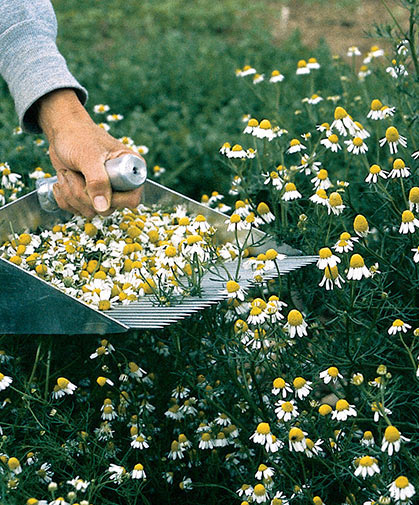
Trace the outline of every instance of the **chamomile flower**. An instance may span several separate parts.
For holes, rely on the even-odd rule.
[[[407,147],[407,139],[399,134],[398,129],[393,126],[391,126],[386,129],[385,137],[379,140],[380,147],[383,147],[387,142],[390,149],[391,154],[396,154],[398,151],[398,144],[405,148]]]
[[[307,103],[311,105],[316,105],[325,99],[322,98],[322,97],[316,94],[314,94],[307,98],[303,99],[302,101]]]
[[[362,138],[358,137],[354,137],[354,138],[344,141],[344,142],[347,146],[347,151],[356,155],[360,154],[364,154],[368,151],[368,147],[364,142]]]
[[[18,474],[22,472],[22,468],[19,460],[15,457],[10,457],[7,461],[7,465],[10,471],[15,474]]]
[[[345,399],[341,399],[336,402],[335,409],[332,413],[332,419],[336,419],[339,421],[346,421],[350,416],[356,417],[357,413],[354,405],[350,405]]]
[[[281,394],[284,399],[286,398],[287,394],[288,393],[292,393],[293,391],[289,384],[282,378],[278,377],[274,379],[273,383],[272,394],[276,395]]]
[[[274,83],[281,82],[284,80],[284,76],[278,71],[280,70],[274,70],[271,72],[271,76],[269,80],[270,83]]]
[[[287,401],[283,400],[279,400],[279,401],[275,403],[276,409],[275,407],[275,412],[277,415],[278,420],[283,420],[281,421],[287,422],[299,415],[297,407],[294,400]]]
[[[339,139],[337,135],[333,133],[326,138],[327,139],[322,139],[319,144],[323,145],[326,149],[330,149],[333,152],[339,152],[337,151],[341,149],[341,147],[339,143]]]
[[[411,251],[415,253],[413,257],[413,261],[416,263],[419,263],[419,245],[418,247],[412,248]]]
[[[296,377],[293,381],[293,386],[295,390],[295,395],[301,400],[308,396],[312,390],[311,384],[313,383],[308,381],[302,377]]]
[[[225,154],[228,158],[239,159],[243,159],[247,158],[247,152],[243,149],[241,145],[237,144],[236,144],[230,149],[232,150],[225,150]]]
[[[258,480],[263,480],[267,481],[271,480],[275,473],[274,469],[264,464],[260,464],[257,471],[254,477]]]
[[[388,175],[384,170],[382,170],[380,166],[376,164],[372,164],[369,169],[369,173],[365,179],[365,180],[368,184],[373,183],[377,183],[379,177],[386,179]]]
[[[380,469],[377,463],[377,459],[367,455],[358,459],[358,465],[354,473],[355,476],[360,476],[365,479],[365,478],[373,476],[375,474],[380,473]]]
[[[268,448],[273,442],[273,436],[271,432],[270,426],[267,422],[262,422],[258,424],[255,432],[249,437],[254,443],[262,445],[266,445],[266,449],[268,452]]]
[[[59,377],[52,393],[53,400],[54,399],[58,399],[62,397],[66,394],[72,395],[74,392],[77,388],[77,386],[73,384],[67,379],[63,377]]]
[[[408,503],[406,502],[415,495],[415,488],[409,481],[407,477],[403,476],[398,476],[392,483],[388,485],[390,496],[395,500],[398,505],[402,505],[402,503]]]
[[[274,215],[270,210],[269,206],[264,202],[260,202],[257,207],[257,211],[258,215],[262,218],[265,223],[269,223],[275,220],[275,216]]]
[[[397,320],[394,320],[391,326],[388,330],[388,334],[390,335],[394,335],[400,332],[404,333],[408,333],[406,332],[413,327],[410,325],[404,322],[400,319],[395,319]]]
[[[374,120],[380,120],[384,118],[382,111],[383,104],[382,103],[379,99],[375,99],[371,101],[370,110],[367,115],[367,118]]]
[[[369,137],[370,137],[370,133],[364,128],[362,124],[357,121],[354,122],[357,128],[356,136],[362,138],[360,139],[365,139]]]
[[[366,237],[370,231],[369,230],[369,225],[367,219],[362,215],[360,214],[355,217],[353,224],[354,230],[357,235],[361,237]]]
[[[326,191],[323,189],[318,189],[315,194],[310,197],[309,200],[318,205],[320,205],[328,207],[328,199]]]
[[[252,498],[254,503],[262,503],[266,502],[269,498],[268,493],[264,485],[259,483],[254,486],[253,491]]]
[[[400,158],[398,158],[393,161],[393,169],[390,171],[389,176],[391,178],[404,178],[410,176],[410,168],[405,166],[405,162]]]
[[[254,118],[249,118],[247,125],[243,131],[244,134],[253,134],[254,130],[259,126],[259,121]]]
[[[3,390],[5,390],[13,381],[13,379],[9,376],[7,376],[0,372],[0,391]]]
[[[368,430],[364,432],[363,435],[362,439],[360,440],[360,444],[365,447],[373,447],[375,444],[375,442],[373,434],[371,431]]]
[[[250,66],[251,65],[247,65],[243,67],[244,68],[237,71],[236,70],[236,75],[239,77],[244,77],[250,75],[252,75],[256,73],[256,69]]]
[[[276,136],[276,133],[275,133],[269,120],[265,119],[263,119],[259,124],[253,128],[252,135],[256,136],[257,138],[262,139],[266,138],[268,141],[272,141]]]
[[[325,132],[326,136],[328,136],[332,134],[332,131],[329,123],[325,122],[324,123],[317,125],[316,126],[316,130],[321,132]]]
[[[90,481],[86,481],[82,479],[78,476],[77,475],[74,479],[67,481],[67,485],[68,484],[74,487],[76,491],[80,491],[85,492],[90,484]]]
[[[386,407],[385,408],[381,402],[373,401],[371,404],[371,411],[374,412],[374,422],[379,422],[381,416],[382,417],[385,415],[391,415],[392,411]]]
[[[349,131],[349,135],[356,136],[357,127],[356,125],[347,112],[343,107],[339,106],[335,108],[334,116],[334,120],[331,125],[331,129],[336,128],[341,135],[346,136]]]
[[[103,114],[109,111],[110,109],[110,107],[108,105],[104,104],[96,104],[93,109],[96,114]]]
[[[141,463],[137,463],[134,467],[131,473],[131,478],[136,479],[146,479],[146,474],[144,468],[144,467]]]
[[[288,314],[287,318],[287,322],[284,327],[288,329],[289,334],[290,338],[294,338],[297,334],[300,338],[307,335],[307,324],[304,320],[302,315],[300,311],[293,309]]]
[[[333,254],[329,247],[324,247],[319,250],[319,258],[316,265],[318,268],[322,270],[326,268],[327,266],[332,267],[336,266],[337,264],[341,262],[340,258]]]
[[[371,75],[372,71],[369,69],[367,65],[362,65],[358,73],[358,77],[360,81],[363,81],[369,75]]]
[[[399,431],[395,426],[390,425],[386,428],[382,442],[381,448],[382,452],[387,452],[390,457],[395,453],[399,452],[401,446],[401,442],[408,442],[411,440],[406,437],[402,436]]]
[[[333,366],[325,370],[320,373],[319,375],[325,384],[329,384],[330,382],[335,383],[337,382],[339,378],[343,380],[343,376],[340,373],[337,367]]]
[[[298,75],[308,74],[310,73],[310,69],[307,65],[307,62],[304,60],[299,60],[297,64],[297,68],[296,73]]]
[[[300,428],[294,427],[290,429],[288,434],[289,444],[289,450],[297,452],[304,452],[307,446],[306,441],[305,435],[308,433],[303,432]]]
[[[307,62],[307,66],[310,70],[315,69],[320,69],[320,65],[315,57],[310,57]]]
[[[330,214],[339,215],[343,212],[346,207],[343,203],[342,197],[341,197],[340,193],[336,192],[332,192],[329,196],[327,201],[328,215]]]
[[[238,299],[239,300],[244,301],[245,296],[245,292],[236,281],[232,280],[228,280],[226,284],[226,288],[222,293],[227,295],[228,298]]]
[[[384,50],[379,48],[379,47],[375,45],[373,46],[372,46],[370,50],[367,54],[363,61],[363,63],[369,63],[375,58],[382,57],[384,54]]]
[[[298,191],[294,183],[290,182],[286,184],[285,183],[284,191],[285,189],[284,193],[281,198],[282,200],[287,201],[298,199],[303,197],[299,191]]]
[[[256,73],[253,78],[253,84],[258,84],[264,81],[264,74],[260,74]]]
[[[415,219],[413,212],[409,210],[405,210],[402,214],[402,222],[399,229],[399,233],[404,234],[411,233],[415,233],[417,227],[418,229],[419,227],[419,221],[416,217]]]
[[[415,187],[410,188],[408,200],[409,198],[409,210],[412,211],[419,212],[419,187],[415,186]]]
[[[221,155],[222,154],[226,155],[230,152],[231,148],[231,144],[227,142],[225,142],[222,146],[219,151]]]
[[[348,57],[359,56],[362,54],[357,46],[350,46],[347,51],[347,55]]]
[[[271,184],[277,191],[281,190],[284,184],[284,182],[281,178],[278,172],[278,171],[273,170],[273,171],[261,175],[265,178],[264,185]]]
[[[319,288],[325,286],[326,290],[333,290],[335,285],[336,287],[341,288],[343,283],[345,283],[344,279],[340,275],[337,266],[331,267],[327,266],[324,270],[324,274],[322,279],[319,284]]]
[[[366,278],[371,277],[371,273],[365,265],[364,259],[358,254],[353,254],[350,259],[350,266],[346,277],[350,280],[361,280],[363,276]]]
[[[320,169],[321,165],[321,161],[315,161],[316,155],[315,151],[311,155],[307,154],[302,155],[302,157],[300,162],[301,164],[297,167],[300,171],[305,173],[305,175],[309,175],[313,173],[317,173]]]
[[[112,122],[116,122],[121,120],[125,117],[123,115],[119,114],[109,114],[111,115],[107,115],[107,121]]]
[[[287,154],[291,154],[299,152],[306,149],[306,145],[305,147],[298,139],[295,138],[290,141],[290,142],[288,150],[287,151],[286,150]]]
[[[322,189],[327,190],[332,185],[330,180],[328,176],[328,171],[325,169],[320,169],[319,171],[311,181],[316,189]]]
[[[323,440],[320,439],[315,442],[314,442],[309,438],[306,437],[306,444],[305,455],[309,458],[311,458],[315,456],[319,456],[323,451],[321,447],[322,443],[323,445]]]
[[[127,475],[126,469],[122,466],[114,464],[111,464],[108,469],[108,471],[111,475],[110,474],[109,478],[116,483],[120,484],[123,480],[125,476],[126,475]]]

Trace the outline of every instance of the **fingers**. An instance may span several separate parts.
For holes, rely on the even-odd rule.
[[[63,209],[76,214],[80,214],[88,218],[93,218],[97,213],[93,207],[89,197],[86,192],[85,183],[83,176],[75,172],[68,170],[59,170],[57,172],[58,184],[55,184],[53,188],[55,198],[59,206]]]
[[[105,169],[104,163],[98,161],[83,168],[83,173],[85,180],[87,196],[88,195],[93,206],[97,213],[104,214],[110,210],[111,204],[111,187],[108,175]]]
[[[132,209],[137,207],[139,205],[143,188],[141,187],[130,191],[122,192],[114,192],[112,195],[112,201],[111,205],[113,209],[119,209],[128,208]]]

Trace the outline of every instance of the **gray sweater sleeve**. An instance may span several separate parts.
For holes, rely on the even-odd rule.
[[[20,124],[24,130],[31,132],[41,132],[36,117],[36,108],[32,106],[39,98],[56,89],[65,88],[74,88],[80,100],[84,104],[87,98],[87,92],[72,75],[68,69],[65,60],[56,47],[57,23],[53,8],[49,0],[0,0],[0,73],[6,81],[13,97]]]

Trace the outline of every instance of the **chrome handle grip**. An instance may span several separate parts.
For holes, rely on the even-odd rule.
[[[113,190],[118,191],[128,191],[140,187],[145,181],[147,177],[147,168],[145,162],[137,156],[129,154],[127,154],[105,162],[105,168],[108,174],[111,184]],[[60,209],[55,199],[53,192],[53,184],[58,181],[56,176],[51,178],[39,179],[36,181],[37,193],[40,205],[42,209],[48,212],[54,212]]]

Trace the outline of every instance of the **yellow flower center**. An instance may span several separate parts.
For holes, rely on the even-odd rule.
[[[399,135],[398,131],[395,127],[391,126],[392,127],[387,128],[385,136],[388,142],[397,142],[398,138],[399,140]]]
[[[353,140],[353,144],[358,147],[361,147],[359,146],[363,145],[363,140],[359,137],[355,137]]]
[[[296,187],[295,184],[290,182],[285,185],[285,191],[287,192],[296,191]]]
[[[319,250],[319,257],[322,259],[324,259],[332,257],[332,251],[329,249],[331,248],[324,247]]]
[[[380,166],[376,164],[375,164],[370,167],[369,172],[372,174],[378,174],[381,170]]]
[[[192,245],[203,240],[203,238],[199,235],[189,235],[186,240],[188,245]]]
[[[374,463],[374,459],[371,457],[367,455],[367,456],[362,457],[359,462],[360,467],[361,466],[368,467],[373,465]]]
[[[293,147],[301,144],[299,140],[297,139],[292,139],[290,142],[290,146]]]
[[[272,249],[267,250],[266,253],[266,258],[269,260],[275,260],[277,258],[278,254],[278,252],[274,249],[270,248]],[[419,191],[419,188],[418,189]]]
[[[335,192],[334,192],[330,194],[329,199],[329,203],[332,207],[336,207],[342,205],[343,203],[342,199],[339,193]]]
[[[98,309],[102,311],[109,310],[111,306],[111,305],[109,300],[100,300],[98,305]]]
[[[57,383],[60,388],[63,389],[67,388],[70,382],[69,380],[63,377],[61,377],[57,379]]]
[[[297,67],[300,68],[304,68],[308,65],[307,64],[305,60],[299,60],[297,64]]]
[[[363,259],[361,255],[357,254],[353,254],[350,260],[350,268],[360,268],[364,267],[365,264]]]
[[[138,471],[142,471],[144,468],[142,464],[139,463],[134,466],[134,470]]]
[[[239,291],[240,287],[238,283],[232,280],[231,280],[226,283],[226,288],[228,293],[234,293],[238,291]]]
[[[400,433],[398,429],[394,426],[388,426],[385,431],[385,435],[384,433],[385,439],[389,442],[395,442],[399,440],[400,438]]]
[[[354,230],[358,232],[365,232],[368,230],[369,226],[368,227],[368,222],[364,216],[362,215],[357,215],[355,219],[354,220]]]
[[[107,380],[106,377],[101,377],[103,376],[99,377],[98,377],[96,381],[97,381],[98,385],[102,387],[105,385]]]
[[[301,441],[304,439],[304,434],[302,430],[298,428],[294,427],[289,432],[289,440],[292,441],[300,442]]]
[[[328,140],[332,143],[336,143],[334,144],[338,143],[338,139],[339,140],[337,135],[335,134],[331,134],[328,138]]]
[[[177,251],[175,247],[173,246],[167,246],[165,250],[165,253],[167,257],[175,257],[177,253]]]
[[[298,377],[293,380],[293,384],[296,389],[299,389],[305,386],[306,382],[306,380],[305,379],[301,377]]]
[[[404,322],[402,320],[398,319],[396,319],[392,324],[393,327],[400,327],[404,326]]]
[[[329,267],[329,266],[324,269],[324,274],[327,279],[335,280],[338,276],[339,275],[338,268],[336,265],[332,267]]]
[[[255,306],[250,310],[250,315],[255,316],[259,315],[263,312],[262,311],[259,307]]]
[[[373,435],[371,431],[365,431],[363,435],[363,439],[366,440],[371,440],[373,439]]]
[[[190,220],[189,217],[184,216],[179,219],[179,225],[182,226],[186,226],[190,224]]]
[[[381,109],[383,105],[381,101],[377,99],[374,99],[371,103],[371,110],[376,111],[381,110]]]
[[[346,400],[342,399],[338,400],[335,407],[337,411],[343,411],[348,409],[349,408],[349,404]]]
[[[281,406],[281,407],[284,412],[292,412],[294,409],[294,407],[292,403],[290,402],[284,402]]]
[[[279,74],[281,73],[277,70],[274,70],[271,72],[271,76],[274,77],[281,75]]]
[[[402,489],[406,488],[409,484],[409,483],[408,479],[404,476],[399,476],[394,482],[397,488]]]
[[[412,203],[418,204],[419,202],[419,187],[412,187],[409,193],[409,201]]]
[[[243,149],[241,145],[237,144],[236,144],[232,147],[232,151],[239,152],[237,151],[242,151]]]
[[[265,129],[271,129],[272,127],[270,121],[266,119],[265,119],[260,122],[260,128]]]
[[[283,378],[277,377],[279,378],[274,379],[273,383],[273,387],[277,389],[281,389],[285,387],[285,380]]]
[[[298,326],[302,324],[303,322],[303,318],[301,312],[295,309],[294,309],[289,312],[289,313],[287,317],[288,323],[292,326]]]
[[[334,378],[338,376],[339,372],[338,368],[336,367],[332,367],[328,368],[327,372],[329,376],[334,377]]]
[[[265,202],[260,202],[258,206],[257,205],[257,210],[258,214],[262,215],[266,214],[270,212],[270,210],[268,206]]]
[[[323,199],[327,199],[327,195],[325,190],[324,189],[320,189],[316,191],[316,195]]]
[[[20,464],[19,460],[15,457],[10,457],[7,463],[10,470],[14,470],[18,468],[20,465]]]
[[[270,433],[270,426],[268,423],[262,422],[263,423],[259,423],[257,427],[257,433],[261,434],[266,435]]]
[[[326,180],[328,176],[328,174],[327,170],[323,169],[321,169],[317,175],[317,178],[320,180]]]
[[[254,494],[257,496],[263,496],[266,494],[266,490],[264,485],[262,484],[256,484],[254,488]]]
[[[325,416],[331,413],[332,409],[332,407],[331,406],[327,404],[324,404],[319,407],[318,411],[320,415]]]
[[[402,222],[404,223],[408,223],[413,222],[415,218],[413,213],[409,210],[405,210],[402,214]]]
[[[393,168],[397,170],[400,170],[406,167],[405,163],[402,159],[398,158],[393,162]]]
[[[339,106],[335,108],[334,116],[335,120],[340,120],[348,116],[348,114],[344,108]]]

